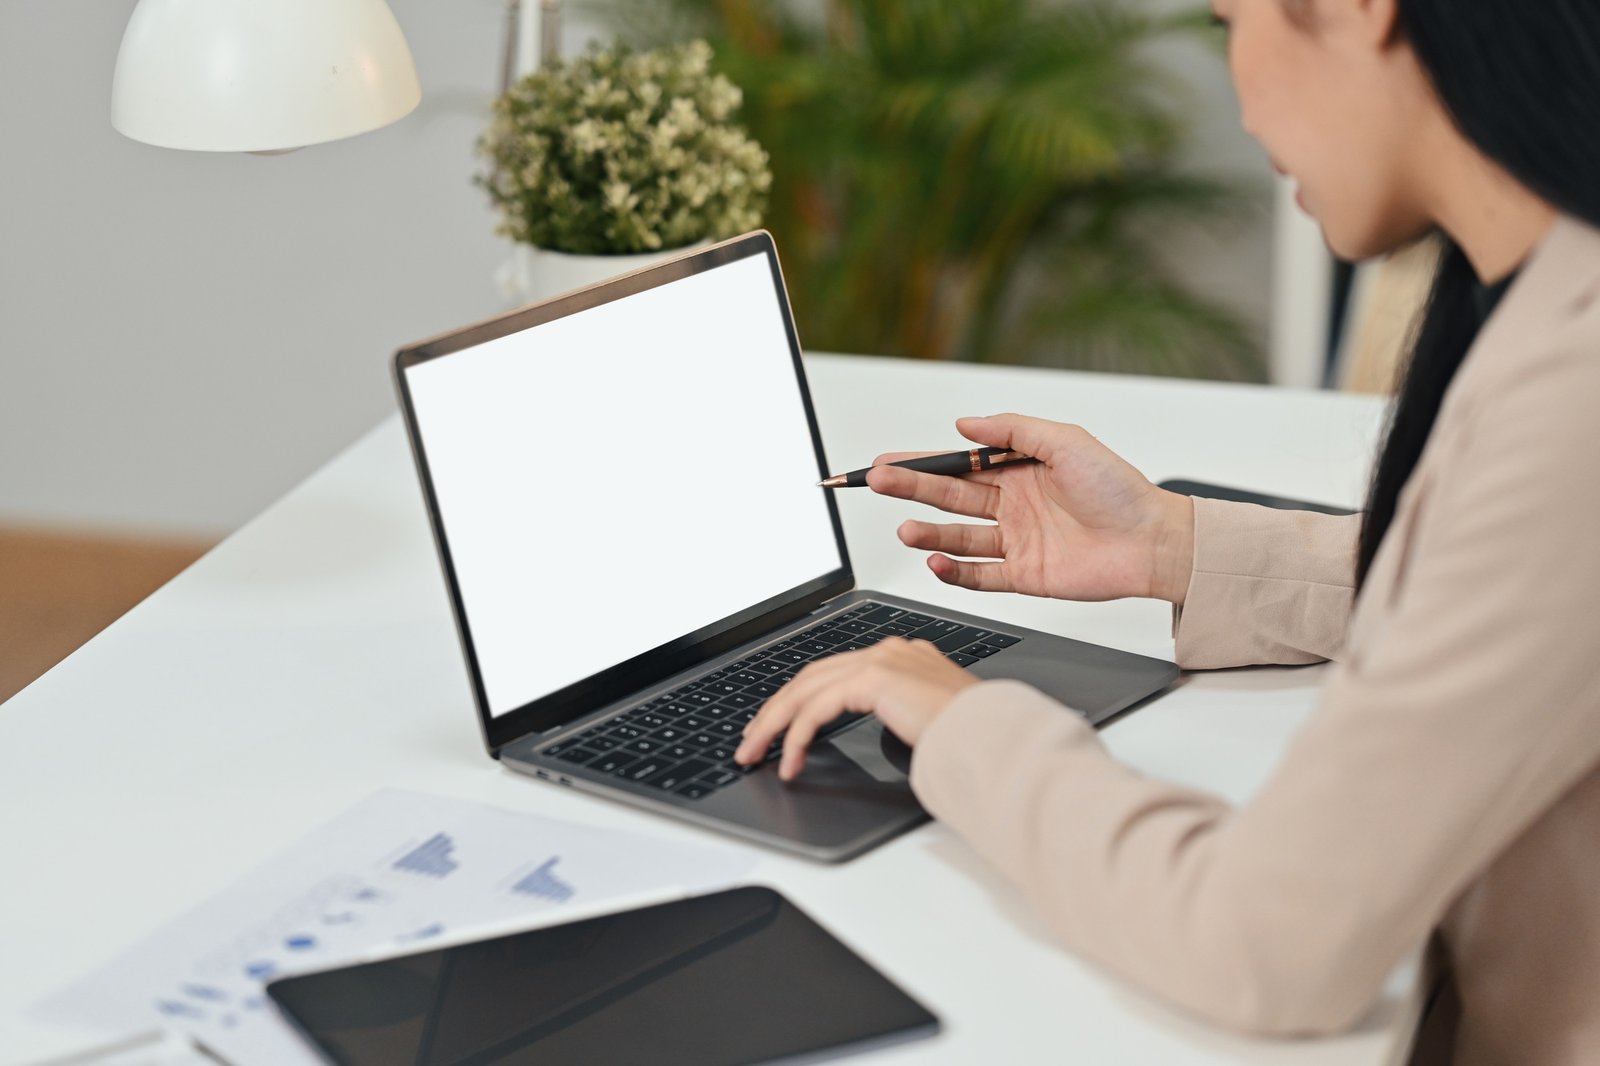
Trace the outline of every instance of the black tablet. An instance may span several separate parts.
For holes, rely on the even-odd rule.
[[[1357,513],[1346,508],[1328,504],[1277,496],[1223,485],[1184,479],[1171,479],[1160,483],[1157,487],[1186,495],[1217,499],[1227,501],[1251,503],[1276,509],[1305,510],[1334,515],[1346,516]]]
[[[374,962],[281,979],[267,985],[268,995],[329,1062],[356,1066],[477,1066],[531,1064],[729,1064],[816,1061],[936,1033],[938,1019],[774,890],[761,887],[741,888]]]

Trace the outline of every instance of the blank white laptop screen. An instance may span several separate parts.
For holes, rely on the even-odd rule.
[[[755,255],[410,367],[405,375],[491,714],[498,716],[842,567],[775,287],[766,255]]]

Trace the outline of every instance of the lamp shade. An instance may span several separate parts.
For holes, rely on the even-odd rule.
[[[376,129],[409,114],[422,96],[412,56],[396,20],[384,0],[139,0],[123,37],[113,78],[112,124],[130,138],[164,147],[209,151],[279,151],[332,140]]]

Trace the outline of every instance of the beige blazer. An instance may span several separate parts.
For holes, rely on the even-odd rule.
[[[1600,231],[1562,219],[1530,259],[1460,369],[1359,599],[1351,608],[1356,520],[1197,500],[1194,572],[1176,630],[1176,660],[1188,669],[1335,659],[1321,704],[1260,793],[1240,810],[1197,791],[1145,779],[1111,759],[1084,720],[1019,682],[987,682],[963,691],[915,747],[912,782],[925,806],[1019,884],[1068,947],[1166,1000],[1228,1026],[1269,1034],[1327,1034],[1356,1024],[1396,964],[1435,932],[1463,1009],[1452,1061],[1466,1066],[1600,1064],[1600,580]]]

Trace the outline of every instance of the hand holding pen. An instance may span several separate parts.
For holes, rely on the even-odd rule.
[[[910,468],[912,463],[931,459],[950,464],[949,455],[915,457],[903,452],[886,454],[873,469],[871,492],[932,506],[955,520],[906,519],[897,530],[899,539],[908,547],[928,552],[928,568],[942,581],[968,588],[1085,601],[1152,596],[1180,604],[1185,597],[1192,567],[1193,508],[1190,498],[1160,489],[1080,426],[1009,414],[957,420],[957,432],[976,445],[981,469],[983,452],[1013,454],[1036,462],[1013,461],[971,474],[972,452],[954,453],[968,465],[964,476],[934,476]],[[847,484],[867,471],[842,476]]]
[[[944,475],[957,475],[987,470],[1006,465],[1038,462],[1036,458],[1005,447],[983,447],[969,450],[928,455],[885,464],[921,472]],[[818,484],[824,488],[865,487],[867,475],[872,466],[828,477]]]

